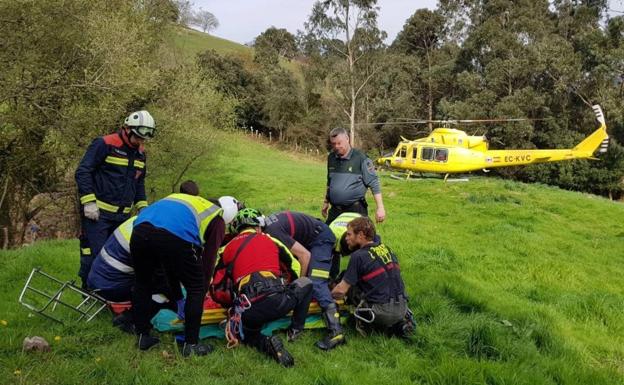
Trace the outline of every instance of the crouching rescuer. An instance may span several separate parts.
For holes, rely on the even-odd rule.
[[[332,254],[336,239],[330,228],[324,223],[319,220],[304,213],[286,211],[269,215],[266,219],[267,225],[265,230],[267,234],[276,239],[288,248],[297,258],[301,266],[301,274],[310,276],[313,284],[313,296],[318,302],[323,311],[323,317],[328,333],[322,340],[316,342],[316,346],[323,350],[330,350],[347,342],[341,326],[338,307],[331,295],[328,284],[332,262]],[[289,340],[295,340],[302,330],[293,330],[288,336]]]
[[[371,220],[365,217],[353,219],[347,226],[345,238],[347,245],[351,250],[355,250],[351,255],[347,268],[342,279],[332,290],[332,296],[337,299],[342,298],[349,293],[349,300],[357,306],[354,312],[356,318],[358,331],[365,335],[369,330],[374,329],[403,338],[408,338],[413,333],[414,325],[412,314],[408,307],[403,281],[401,277],[398,260],[396,256],[380,239]]]
[[[312,294],[312,281],[306,277],[298,278],[288,285],[281,277],[279,249],[271,238],[262,232],[264,218],[258,210],[246,208],[238,212],[230,227],[239,234],[229,242],[223,250],[222,259],[216,272],[213,282],[218,282],[230,276],[234,284],[234,306],[230,309],[228,325],[226,332],[230,347],[240,338],[244,344],[251,346],[274,359],[285,367],[294,366],[294,359],[286,349],[278,336],[266,336],[261,333],[262,328],[269,322],[285,317],[292,309],[293,313],[289,330],[303,330]]]

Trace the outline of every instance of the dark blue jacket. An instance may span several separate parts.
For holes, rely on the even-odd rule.
[[[146,171],[146,158],[143,147],[135,148],[130,145],[125,131],[121,131],[95,139],[88,148],[77,169],[75,175],[81,204],[96,201],[101,213],[111,213],[128,214],[134,203],[138,209],[147,206],[144,182]]]
[[[135,279],[134,266],[130,251],[129,241],[131,236],[133,220],[137,217],[133,217],[120,226],[108,239],[96,257],[91,267],[88,277],[87,283],[90,288],[102,290],[115,290],[119,291],[124,290],[130,291],[134,284]],[[125,233],[121,231],[123,226],[126,226]]]

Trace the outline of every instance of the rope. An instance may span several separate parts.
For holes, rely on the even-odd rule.
[[[227,341],[227,348],[230,349],[238,347],[240,345],[240,341],[244,339],[244,334],[242,320],[242,313],[251,307],[251,301],[243,294],[236,297],[234,301],[234,306],[228,309],[228,318],[226,323],[225,334]]]

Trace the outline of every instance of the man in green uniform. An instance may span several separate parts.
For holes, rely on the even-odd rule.
[[[375,218],[378,223],[383,221],[386,215],[381,192],[380,184],[372,161],[362,152],[351,147],[347,131],[343,128],[335,128],[330,133],[330,140],[332,147],[332,151],[328,156],[327,169],[327,187],[325,199],[321,210],[323,217],[327,218],[325,223],[330,224],[336,217],[345,212],[355,212],[368,217],[367,203],[365,199],[366,190],[370,188],[376,203],[377,208],[375,214]]]

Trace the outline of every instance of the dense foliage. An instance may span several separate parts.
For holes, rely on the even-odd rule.
[[[98,1],[94,2],[49,0],[0,1],[0,36],[0,126],[0,227],[8,227],[11,243],[20,244],[27,224],[43,207],[50,204],[50,199],[39,199],[40,204],[33,204],[33,197],[49,194],[74,195],[73,172],[85,148],[94,137],[114,131],[131,110],[150,109],[156,117],[158,134],[153,147],[167,147],[148,165],[151,174],[170,173],[173,184],[183,168],[199,154],[203,154],[212,141],[197,141],[200,145],[189,148],[187,138],[207,138],[212,127],[233,127],[234,116],[230,114],[236,104],[218,95],[211,84],[198,78],[196,69],[185,68],[169,60],[169,56],[161,54],[175,16],[175,7],[167,0],[134,1],[130,0]],[[62,211],[73,211],[73,207],[64,207]],[[175,167],[169,166],[175,158]]]

